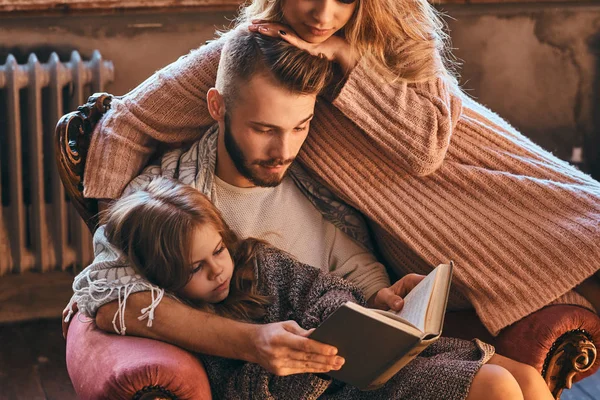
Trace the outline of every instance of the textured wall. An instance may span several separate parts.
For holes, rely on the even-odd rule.
[[[4,63],[6,54],[12,53],[18,58],[20,63],[25,63],[28,54],[33,51],[37,53],[41,62],[46,62],[50,52],[56,51],[62,60],[68,61],[71,50],[78,50],[84,59],[89,59],[94,49],[99,49],[104,59],[112,60],[115,66],[115,80],[109,89],[115,94],[124,94],[154,72],[212,38],[216,28],[222,28],[228,23],[226,18],[231,18],[235,12],[214,12],[160,13],[140,13],[132,12],[101,15],[97,14],[17,17],[8,18],[0,14],[0,63]]]
[[[446,12],[453,17],[448,19],[456,56],[464,61],[461,71],[463,87],[479,101],[494,110],[535,141],[564,159],[570,159],[572,147],[583,147],[587,170],[593,169],[595,178],[600,178],[600,118],[600,98],[600,5],[574,5],[548,6],[527,6],[447,7]]]
[[[588,169],[592,167],[595,177],[600,177],[600,114],[599,94],[600,90],[600,68],[598,59],[600,52],[600,4],[533,4],[524,6],[512,5],[445,5],[457,58],[463,59],[462,78],[463,87],[476,98],[500,114],[536,142],[563,158],[570,159],[572,147],[583,147]],[[68,60],[70,51],[77,49],[84,57],[89,57],[94,49],[99,49],[104,57],[115,63],[115,81],[108,90],[122,95],[155,71],[211,38],[215,27],[223,27],[234,12],[215,12],[188,11],[166,13],[135,12],[99,14],[10,17],[5,14],[0,15],[0,63],[4,62],[7,53],[12,52],[24,63],[28,53],[35,50],[40,56],[40,61],[45,62],[51,51],[57,51],[63,60]]]

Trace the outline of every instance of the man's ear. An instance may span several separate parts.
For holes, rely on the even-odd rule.
[[[225,116],[225,105],[223,96],[220,94],[216,88],[211,88],[207,93],[207,100],[208,110],[212,118],[217,121],[222,121]]]

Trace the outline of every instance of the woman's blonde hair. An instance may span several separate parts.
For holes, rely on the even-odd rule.
[[[221,315],[236,319],[253,320],[260,318],[264,313],[264,307],[270,300],[258,293],[254,276],[254,261],[259,241],[255,239],[240,241],[232,230],[227,226],[220,213],[207,197],[192,187],[171,179],[159,177],[155,179],[144,189],[132,193],[116,201],[101,215],[101,223],[105,225],[105,235],[108,241],[126,255],[138,273],[146,277],[150,282],[175,294],[187,284],[192,276],[191,257],[192,241],[195,230],[209,223],[221,236],[224,244],[232,256],[234,269],[229,296],[221,303],[216,306],[188,300],[187,302],[197,307],[212,310]]]
[[[427,0],[355,0],[357,4],[353,15],[340,33],[349,43],[356,53],[369,59],[384,72],[389,74],[392,79],[401,79],[410,82],[417,82],[440,77],[454,81],[455,62],[451,55],[449,36],[444,32],[445,24],[438,12]],[[292,0],[254,0],[241,8],[236,25],[248,24],[252,19],[260,19],[270,21],[282,21],[284,16],[282,9],[283,2]]]

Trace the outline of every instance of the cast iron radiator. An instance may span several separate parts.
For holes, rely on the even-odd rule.
[[[10,273],[20,273],[30,270],[40,271],[63,270],[72,265],[80,267],[88,264],[93,258],[90,235],[88,229],[66,198],[56,167],[53,141],[54,129],[60,117],[67,112],[75,110],[91,93],[104,91],[106,85],[114,80],[114,70],[112,62],[103,60],[99,52],[95,50],[90,61],[82,61],[81,56],[75,51],[68,62],[61,62],[57,54],[52,53],[47,63],[40,63],[35,53],[30,54],[26,64],[18,64],[14,55],[8,55],[4,64],[0,66],[0,193],[2,201],[0,216],[0,276]]]

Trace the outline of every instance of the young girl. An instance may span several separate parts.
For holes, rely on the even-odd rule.
[[[463,294],[452,293],[449,304],[451,309],[475,308],[487,329],[493,334],[566,294],[569,300],[590,308],[585,298],[570,291],[574,288],[600,308],[600,290],[594,291],[600,267],[600,184],[534,144],[492,112],[464,95],[458,87],[448,60],[442,23],[428,0],[254,0],[242,11],[237,24],[286,41],[337,63],[342,73],[330,92],[316,106],[311,132],[297,159],[337,194],[368,217],[386,265],[396,270],[400,276],[411,272],[426,275],[432,267],[452,258],[456,263],[454,286]],[[118,198],[126,184],[137,174],[159,142],[193,141],[214,122],[205,108],[206,92],[215,85],[216,70],[224,40],[220,38],[194,51],[151,77],[121,99],[116,99],[93,137],[85,171],[85,197]]]
[[[126,256],[137,271],[151,282],[195,306],[234,319],[257,323],[271,323],[292,319],[306,329],[314,328],[347,300],[365,305],[365,300],[360,290],[344,280],[324,273],[318,269],[300,263],[288,254],[255,239],[239,240],[226,224],[220,214],[207,197],[191,187],[166,178],[157,178],[145,188],[128,195],[115,202],[102,216],[104,233],[108,241]],[[325,377],[312,374],[275,376],[256,364],[210,356],[202,356],[215,398],[247,398],[314,399],[318,397],[336,399],[480,399],[523,399],[523,391],[546,386],[539,374],[528,376],[533,369],[495,355],[492,347],[477,340],[472,342],[442,338],[404,368],[382,388],[369,392],[363,392]],[[550,399],[550,392],[540,391],[535,399]],[[499,365],[505,364],[513,371],[514,376]],[[521,389],[519,385],[532,387]]]

